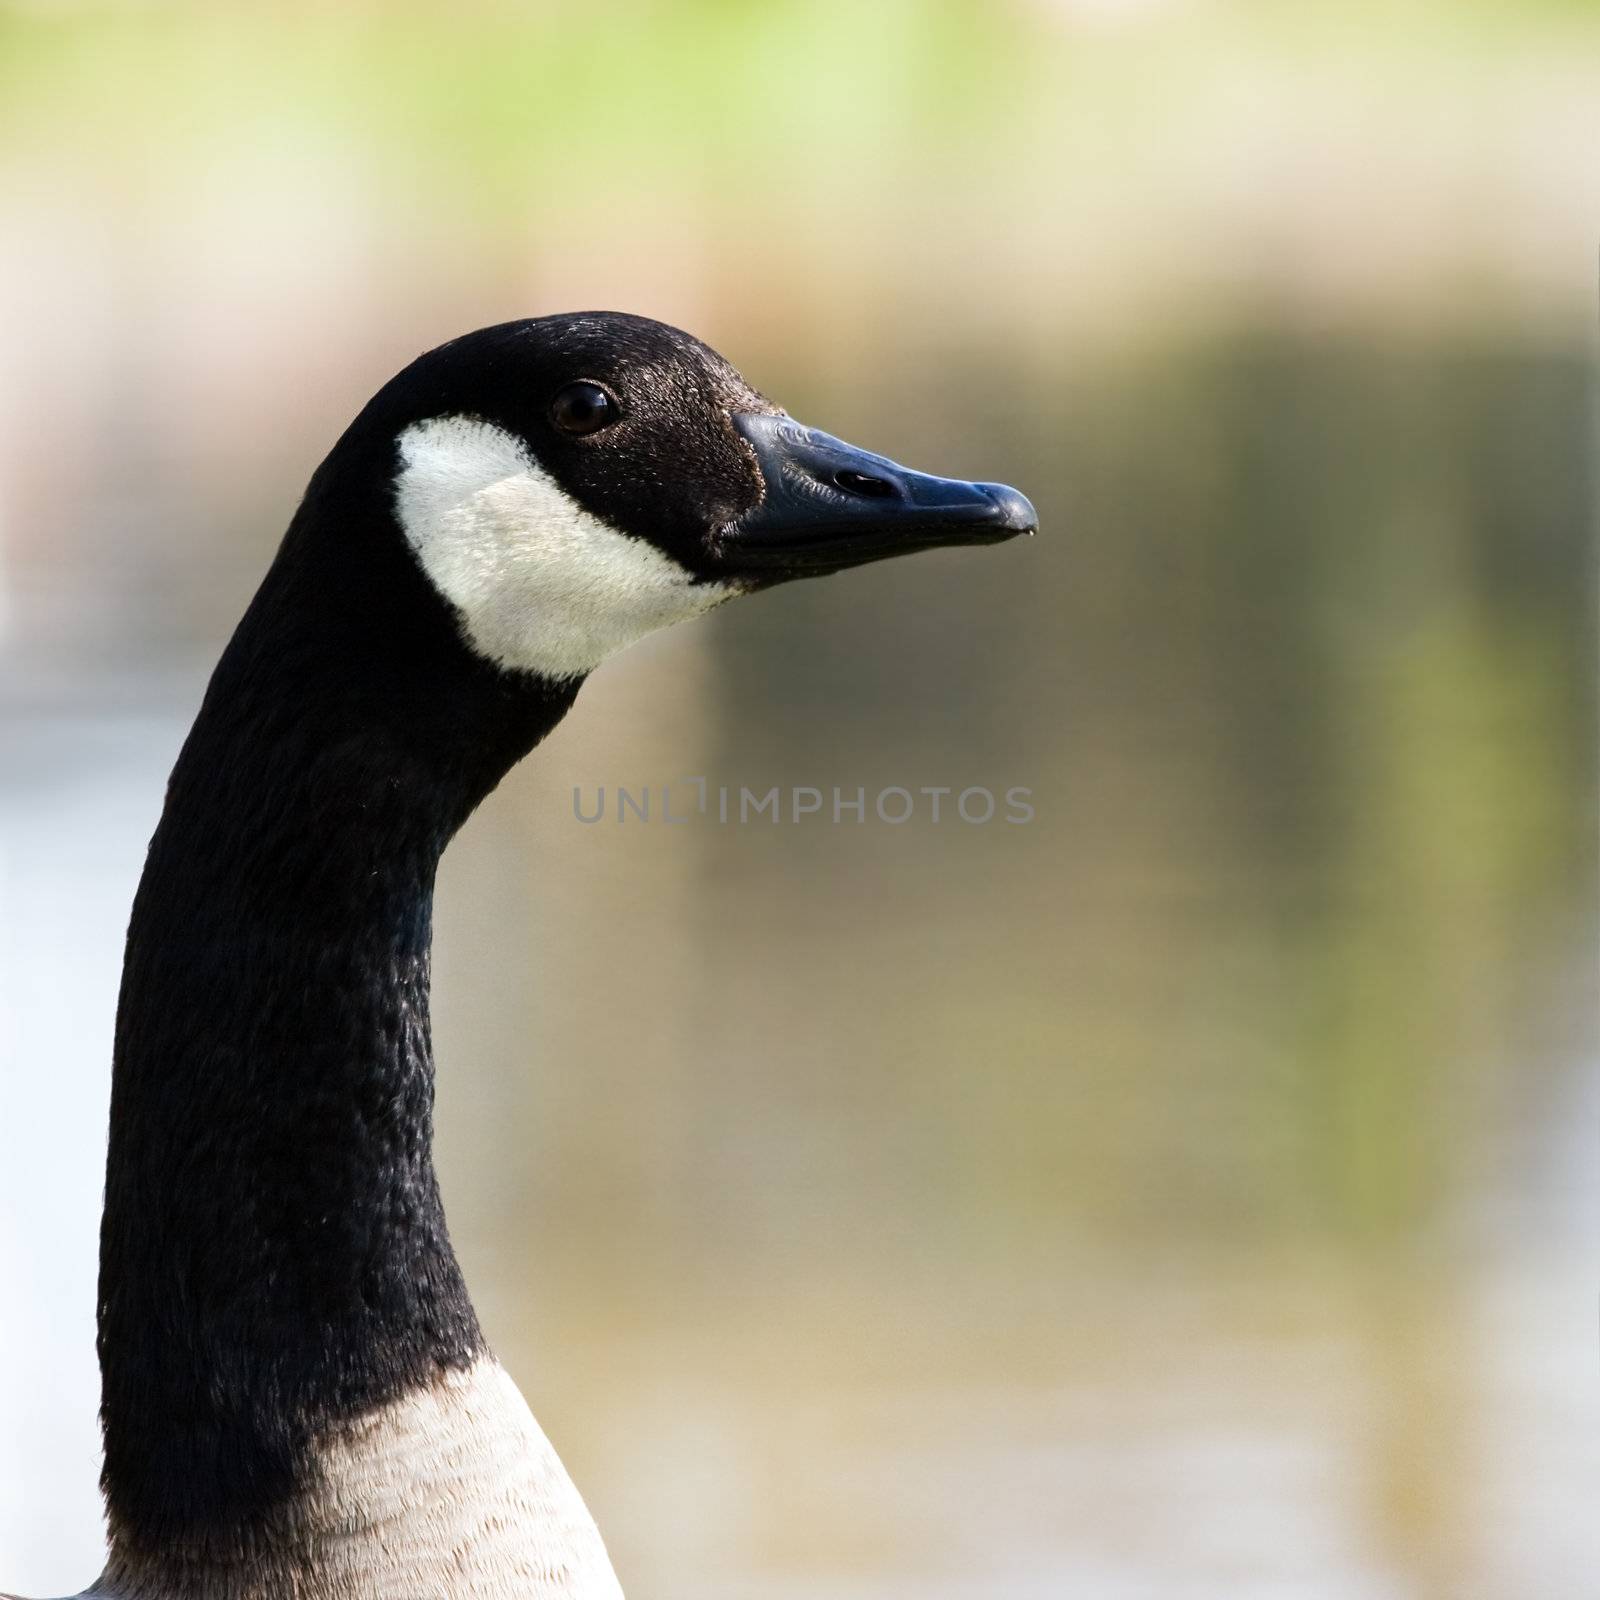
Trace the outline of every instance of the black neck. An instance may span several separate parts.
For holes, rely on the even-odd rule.
[[[132,914],[117,1026],[99,1306],[107,1496],[114,1524],[154,1540],[192,1536],[262,1518],[293,1494],[317,1431],[477,1356],[482,1338],[447,1236],[430,1154],[433,1082],[428,1006],[431,903],[436,864],[451,836],[510,766],[561,719],[578,687],[505,676],[473,657],[387,525],[318,527],[315,491],[218,667],[175,770]]]

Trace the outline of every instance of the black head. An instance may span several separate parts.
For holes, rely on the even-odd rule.
[[[920,475],[795,423],[701,341],[656,321],[618,313],[579,313],[508,323],[468,334],[421,356],[380,391],[323,470],[338,473],[344,451],[377,448],[390,471],[398,524],[434,586],[455,609],[469,644],[499,665],[555,677],[580,675],[630,639],[752,589],[941,544],[995,542],[1035,528],[1033,507],[1013,489]]]
[[[466,416],[495,425],[515,437],[572,501],[614,529],[644,539],[696,572],[705,564],[708,531],[727,525],[760,502],[762,491],[754,460],[729,423],[736,414],[781,415],[716,352],[680,330],[646,318],[617,313],[575,313],[505,323],[466,334],[421,356],[386,385],[369,405],[364,421],[380,423],[396,438],[410,425],[448,416]]]

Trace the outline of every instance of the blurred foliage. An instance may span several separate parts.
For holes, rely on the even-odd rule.
[[[1595,382],[1580,355],[1333,339],[1257,327],[1162,351],[1160,362],[1078,373],[1069,394],[1015,396],[1049,441],[966,440],[972,458],[1014,469],[1048,510],[1039,546],[950,582],[944,572],[885,573],[795,596],[782,614],[731,613],[724,625],[724,741],[715,766],[789,784],[836,772],[878,781],[1032,781],[1041,811],[1034,838],[991,829],[957,851],[928,824],[916,848],[872,830],[815,832],[778,854],[742,835],[717,842],[739,858],[726,893],[801,918],[798,950],[752,954],[734,912],[710,916],[711,967],[759,993],[758,965],[840,975],[865,970],[903,984],[879,1034],[840,1048],[830,1082],[900,1070],[898,1094],[923,1117],[929,1170],[976,1161],[968,1177],[914,1191],[949,1204],[948,1225],[984,1253],[1069,1237],[1179,1241],[1271,1234],[1401,1251],[1478,1184],[1508,1098],[1531,1094],[1572,1013],[1567,955],[1593,940],[1595,713],[1588,450]],[[859,672],[889,618],[905,642],[905,671],[888,668],[882,705],[862,706]],[[829,913],[819,942],[791,883],[795,852],[826,874]],[[895,930],[943,929],[922,955]],[[865,1147],[843,1181],[873,1181]],[[810,1097],[817,1068],[794,1066]]]
[[[37,211],[86,208],[84,249],[123,255],[147,295],[182,279],[203,299],[247,242],[264,284],[279,253],[312,271],[363,273],[390,301],[435,307],[468,291],[503,315],[536,303],[615,302],[668,311],[688,297],[747,350],[782,350],[785,316],[811,324],[824,365],[899,337],[983,339],[1028,326],[1040,344],[1163,340],[1195,318],[1236,320],[1261,304],[1338,319],[1378,315],[1445,326],[1576,321],[1592,299],[1582,218],[1600,204],[1600,169],[1584,158],[1600,129],[1600,14],[1580,5],[1115,4],[1108,0],[679,3],[615,0],[587,8],[482,3],[459,6],[0,6],[0,188]]]

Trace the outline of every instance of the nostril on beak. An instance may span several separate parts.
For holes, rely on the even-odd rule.
[[[894,497],[895,491],[893,484],[884,479],[847,469],[842,469],[833,473],[833,483],[846,492],[866,498],[874,499]]]

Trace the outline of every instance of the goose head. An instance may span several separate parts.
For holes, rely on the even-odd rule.
[[[1013,488],[921,474],[798,423],[752,388],[727,361],[694,337],[653,320],[615,313],[582,313],[513,322],[469,334],[423,355],[379,392],[345,442],[376,446],[392,479],[392,512],[404,540],[473,652],[503,670],[554,680],[577,679],[641,635],[771,585],[938,546],[997,542],[1036,529],[1034,507]]]

